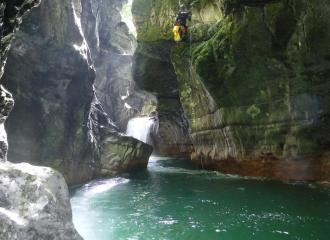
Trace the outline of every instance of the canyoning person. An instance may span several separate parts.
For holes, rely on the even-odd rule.
[[[185,7],[182,3],[182,5],[180,5],[180,9],[177,15],[176,21],[176,25],[184,26],[184,29],[182,38],[184,38],[186,36],[187,30],[187,18],[190,22],[191,21],[191,17],[189,12],[186,9],[185,11]]]

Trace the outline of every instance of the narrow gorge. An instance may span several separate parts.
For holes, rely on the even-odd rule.
[[[329,231],[330,214],[322,211],[330,206],[330,121],[330,0],[324,0],[33,0],[1,0],[0,5],[1,52],[0,151],[0,231],[5,239],[217,239],[220,235],[226,239],[241,239],[248,235],[252,239],[325,239]],[[173,29],[181,3],[191,15],[186,36],[180,43],[173,40]],[[274,202],[268,206],[254,207],[253,197],[258,202]],[[301,204],[295,199],[301,195]],[[303,230],[304,220],[308,230]],[[245,205],[240,199],[247,199]]]

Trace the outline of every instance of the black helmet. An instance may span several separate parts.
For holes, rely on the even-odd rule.
[[[183,8],[184,10],[185,6],[183,4],[179,6],[181,7],[179,8]]]

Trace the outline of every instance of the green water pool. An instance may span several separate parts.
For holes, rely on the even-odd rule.
[[[137,173],[125,174],[120,177],[97,180],[70,189],[71,202],[73,211],[73,220],[77,230],[85,240],[156,239],[219,239],[223,240],[258,239],[262,240],[281,239],[330,239],[330,188],[315,185],[308,183],[293,183],[261,178],[242,177],[212,172],[207,172],[211,179],[210,181],[202,171],[196,168],[188,159],[152,157],[149,162],[148,169]]]

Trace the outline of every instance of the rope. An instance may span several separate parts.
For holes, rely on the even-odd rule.
[[[193,105],[192,98],[191,88],[192,82],[191,64],[191,43],[192,39],[191,30],[191,24],[189,24],[190,36],[190,48],[189,57],[189,61],[190,67],[189,65],[190,73],[189,91],[190,99],[190,103],[192,110],[194,118],[195,123],[196,131],[198,142],[199,147],[201,150],[200,137],[199,139],[199,134],[197,126],[196,117]],[[203,161],[202,154],[200,154],[201,160],[202,169],[205,174],[208,178],[210,180],[211,180],[210,178],[204,169],[203,165]]]

